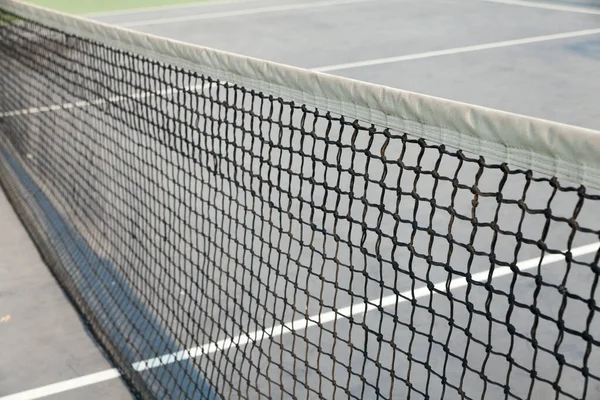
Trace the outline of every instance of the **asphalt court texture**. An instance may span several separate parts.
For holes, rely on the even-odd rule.
[[[389,1],[371,0],[325,5],[314,2],[270,2],[248,1],[177,8],[172,11],[134,13],[94,17],[100,20],[175,39],[308,68],[321,68],[327,72],[447,98],[597,129],[600,112],[594,105],[600,104],[599,33],[492,48],[424,57],[403,61],[348,67],[350,63],[509,41],[590,30],[600,28],[600,14],[563,11],[526,6],[472,1]],[[416,356],[429,357],[432,365],[443,362],[440,349],[427,356],[429,345],[424,337],[418,337],[411,348]],[[371,311],[364,315],[366,325],[386,331],[385,312]],[[590,276],[576,274],[574,280],[569,282],[575,292],[589,296]],[[564,274],[564,265],[556,263],[544,270],[545,278],[558,283]],[[413,317],[413,323],[421,330],[429,331],[432,317],[420,309]],[[446,306],[443,298],[425,296],[418,301],[431,305],[439,315]],[[525,280],[517,282],[517,292],[522,293],[524,303],[531,302],[532,283]],[[479,308],[485,307],[486,295],[480,287],[471,291],[469,299]],[[580,219],[592,228],[600,223],[600,217],[591,210],[584,209]],[[472,322],[473,335],[483,339],[488,332],[486,319]],[[538,299],[550,313],[561,307],[549,292]],[[424,386],[427,373],[416,366],[411,376],[415,386]],[[499,381],[506,375],[505,366],[493,364],[486,369],[486,375],[497,375]],[[303,380],[312,381],[311,370],[303,370],[290,359],[288,364]],[[572,210],[573,206],[567,198],[555,200],[553,211]],[[96,385],[77,389],[87,396],[104,398]],[[519,328],[526,331],[531,324],[531,315],[525,313],[512,316],[523,324]],[[453,269],[469,263],[467,254],[454,254]],[[525,247],[520,254],[520,260],[537,257],[535,249]],[[476,376],[466,377],[467,390],[479,391]],[[471,226],[456,224],[453,230],[467,237],[471,232]],[[565,233],[558,226],[547,239],[560,242]],[[553,374],[551,360],[537,367],[541,374]],[[574,246],[589,244],[598,239],[593,237],[577,237]],[[294,350],[292,335],[281,337],[281,345]],[[526,227],[533,235],[542,228],[532,219]],[[512,243],[500,244],[496,248],[497,255],[512,249]],[[465,325],[469,315],[455,311],[457,323]],[[544,192],[526,199],[533,203],[547,199]],[[318,330],[307,329],[307,337],[318,343]],[[472,263],[475,272],[485,272],[486,262]],[[510,346],[509,338],[496,337],[497,346]],[[367,288],[367,298],[380,296],[377,288]],[[502,398],[502,394],[489,387],[489,398]],[[577,319],[577,310],[568,313],[574,324],[583,323]],[[322,348],[336,347],[334,342],[321,339]],[[319,306],[309,304],[308,314],[318,314]],[[506,291],[510,282],[499,280],[498,289]],[[546,339],[551,343],[555,334],[548,325]],[[570,5],[594,10],[594,3]],[[448,249],[438,248],[433,251],[439,257],[444,256]],[[519,196],[519,186],[508,182],[515,196]],[[427,238],[417,239],[417,246],[427,247]],[[432,282],[444,281],[444,276],[430,275]],[[479,366],[481,354],[474,353],[473,364]],[[539,397],[551,396],[548,388],[542,388]],[[419,277],[424,280],[427,269],[423,262]],[[437,335],[444,338],[448,334],[436,325]],[[502,316],[506,311],[501,304],[493,304]],[[482,247],[490,237],[478,236]],[[339,322],[337,328],[343,338],[344,324]],[[522,349],[523,358],[531,357],[527,349]],[[470,202],[460,213],[468,215]],[[589,261],[593,254],[583,255],[581,260]],[[573,391],[580,384],[573,376]],[[357,283],[357,290],[365,287],[365,281]],[[399,370],[407,367],[401,363],[394,366]],[[17,390],[25,390],[27,385],[22,383]],[[427,210],[417,217],[426,219]],[[380,271],[370,271],[377,279]],[[359,356],[356,361],[359,371],[361,362]],[[373,394],[367,387],[366,398]],[[330,372],[333,366],[322,364]],[[401,290],[411,289],[400,284]],[[155,23],[143,25],[149,19]]]

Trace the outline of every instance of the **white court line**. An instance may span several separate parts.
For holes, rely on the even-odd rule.
[[[25,400],[41,398],[57,394],[106,381],[120,377],[119,371],[115,368],[64,381],[30,390],[2,397],[0,399],[5,400]]]
[[[165,24],[181,22],[194,21],[221,18],[237,16],[261,14],[265,13],[278,12],[316,8],[326,7],[373,1],[376,0],[331,0],[326,1],[307,3],[282,5],[227,11],[208,13],[197,15],[192,15],[176,17],[171,17],[122,23],[115,22],[115,25],[128,28],[142,26]]]
[[[141,99],[154,96],[164,95],[168,95],[179,92],[181,90],[195,90],[201,88],[210,88],[211,84],[206,82],[205,84],[188,87],[181,89],[168,89],[155,92],[150,92],[148,91],[118,96],[112,96],[107,99],[100,98],[95,100],[87,101],[80,101],[69,103],[57,104],[49,106],[36,107],[4,112],[0,113],[0,118],[49,112],[76,108],[81,108],[93,105],[100,105],[108,103],[116,103],[129,100],[130,99]],[[220,82],[221,86],[225,82]]]
[[[600,15],[600,9],[591,8],[591,7],[574,6],[549,3],[533,1],[519,0],[477,0],[482,2],[497,3],[502,4],[536,8],[559,11],[597,15]]]
[[[337,71],[347,69],[378,65],[420,59],[449,55],[472,52],[535,43],[585,36],[600,34],[600,28],[538,36],[519,39],[488,43],[484,44],[461,47],[447,49],[413,54],[375,59],[348,63],[325,66],[312,69],[321,72]]]
[[[540,42],[585,36],[589,35],[600,34],[600,28],[539,36],[520,39],[505,41],[433,51],[399,56],[367,60],[355,62],[311,68],[310,70],[320,72],[328,72],[392,63],[456,54],[486,50]],[[0,118],[9,117],[27,114],[33,114],[64,109],[83,107],[90,105],[101,104],[108,102],[116,102],[124,100],[131,97],[147,97],[153,94],[149,92],[145,92],[139,95],[123,96],[116,96],[107,100],[101,99],[90,101],[83,101],[72,103],[59,104],[48,106],[2,112],[0,112]]]
[[[265,330],[260,330],[196,347],[168,354],[134,363],[132,367],[137,371],[143,371],[153,368],[221,351],[225,351],[233,347],[275,338],[287,334],[305,330],[311,327],[336,321],[341,317],[355,317],[377,309],[381,307],[387,307],[432,295],[432,291],[425,286],[414,290],[408,290],[397,295],[391,295],[369,300],[365,303],[349,306],[336,310],[310,316],[305,319],[298,319],[282,325],[276,325]],[[95,374],[89,375],[18,393],[0,398],[0,400],[24,400],[35,399],[90,385],[120,376],[116,369],[110,369]],[[519,270],[523,271],[564,260],[564,254],[549,254],[544,256],[522,261],[516,264]],[[596,252],[600,249],[600,242],[571,249],[571,256],[576,257]],[[449,289],[457,289],[467,286],[469,282],[464,278],[456,278],[450,281]],[[495,269],[492,275],[492,279],[509,275],[513,273],[509,267],[500,267]],[[471,281],[482,282],[488,281],[489,275],[489,270],[471,275]],[[446,291],[446,280],[434,284],[435,289],[443,293]]]
[[[81,15],[87,18],[105,18],[130,15],[149,13],[161,11],[166,11],[188,9],[208,8],[212,6],[216,6],[234,4],[239,4],[260,1],[258,0],[212,0],[208,1],[200,1],[195,3],[191,3],[172,5],[151,7],[147,7],[114,11],[90,13]]]

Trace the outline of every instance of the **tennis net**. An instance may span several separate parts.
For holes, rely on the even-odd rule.
[[[135,396],[142,398],[296,398],[481,399],[596,398],[600,393],[600,325],[597,302],[600,219],[600,132],[538,120],[286,66],[126,30],[7,0],[0,4],[0,183],[54,275]]]

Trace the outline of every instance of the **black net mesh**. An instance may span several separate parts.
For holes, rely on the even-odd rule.
[[[599,271],[600,196],[591,191],[412,136],[192,72],[51,29],[0,11],[0,182],[44,258],[109,357],[120,370],[135,395],[145,398],[291,398],[484,399],[598,398],[600,394],[600,324],[596,302]]]

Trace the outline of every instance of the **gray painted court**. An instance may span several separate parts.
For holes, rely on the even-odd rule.
[[[270,1],[248,0],[117,15],[94,16],[96,19],[179,40],[307,68],[317,68],[331,73],[427,94],[600,130],[600,4],[596,2],[539,2],[459,0],[367,0],[336,4],[330,1]],[[0,324],[5,362],[0,364],[0,396],[58,383],[56,387],[65,388],[64,381],[110,369],[34,251],[2,197],[1,216],[9,228],[2,231],[0,244],[10,257],[2,257],[0,272],[0,299],[8,311],[0,306],[0,318],[9,313],[12,320]],[[130,398],[119,380],[113,379],[57,394],[53,398]],[[414,323],[426,332],[431,318],[422,310],[414,315]],[[368,312],[365,317],[366,326],[379,326],[382,312]],[[562,266],[558,264],[547,271],[549,281],[560,281]],[[589,226],[597,226],[599,216],[593,210],[585,210]],[[501,363],[495,363],[485,373],[504,376]],[[547,310],[559,309],[555,298],[543,296]],[[429,345],[420,337],[411,350],[419,353]],[[439,314],[445,306],[442,298],[434,297],[431,302]],[[481,307],[486,297],[478,293],[475,288],[471,300]],[[481,332],[477,333],[477,321],[473,330],[475,337],[487,334],[487,322],[483,318]],[[531,284],[522,281],[517,288],[520,293],[531,291]],[[581,275],[579,283],[582,294],[590,277]],[[441,370],[442,359],[434,353],[431,363]],[[413,378],[417,383],[425,373],[415,366]],[[578,238],[577,246],[591,243],[594,238]],[[289,348],[293,348],[288,335],[280,341]],[[308,329],[306,335],[316,340],[317,331]],[[509,282],[498,281],[499,289],[506,290]],[[489,398],[497,398],[503,394],[491,390]],[[502,315],[504,304],[492,304]],[[434,251],[441,257],[448,249],[440,248]],[[333,341],[321,344],[326,348],[336,347]],[[466,226],[457,230],[468,235],[470,228]],[[442,276],[431,276],[434,282],[444,281]],[[418,302],[427,305],[431,298],[425,297]],[[535,249],[528,249],[531,253],[529,258],[536,258]],[[394,363],[382,357],[381,364]],[[552,333],[548,334],[544,340],[552,341]],[[345,327],[341,323],[337,328],[342,333]],[[592,362],[600,362],[596,353]],[[523,330],[528,321],[524,314]],[[458,314],[457,321],[467,316]],[[325,365],[328,371],[336,366]],[[589,254],[581,260],[590,261]]]

